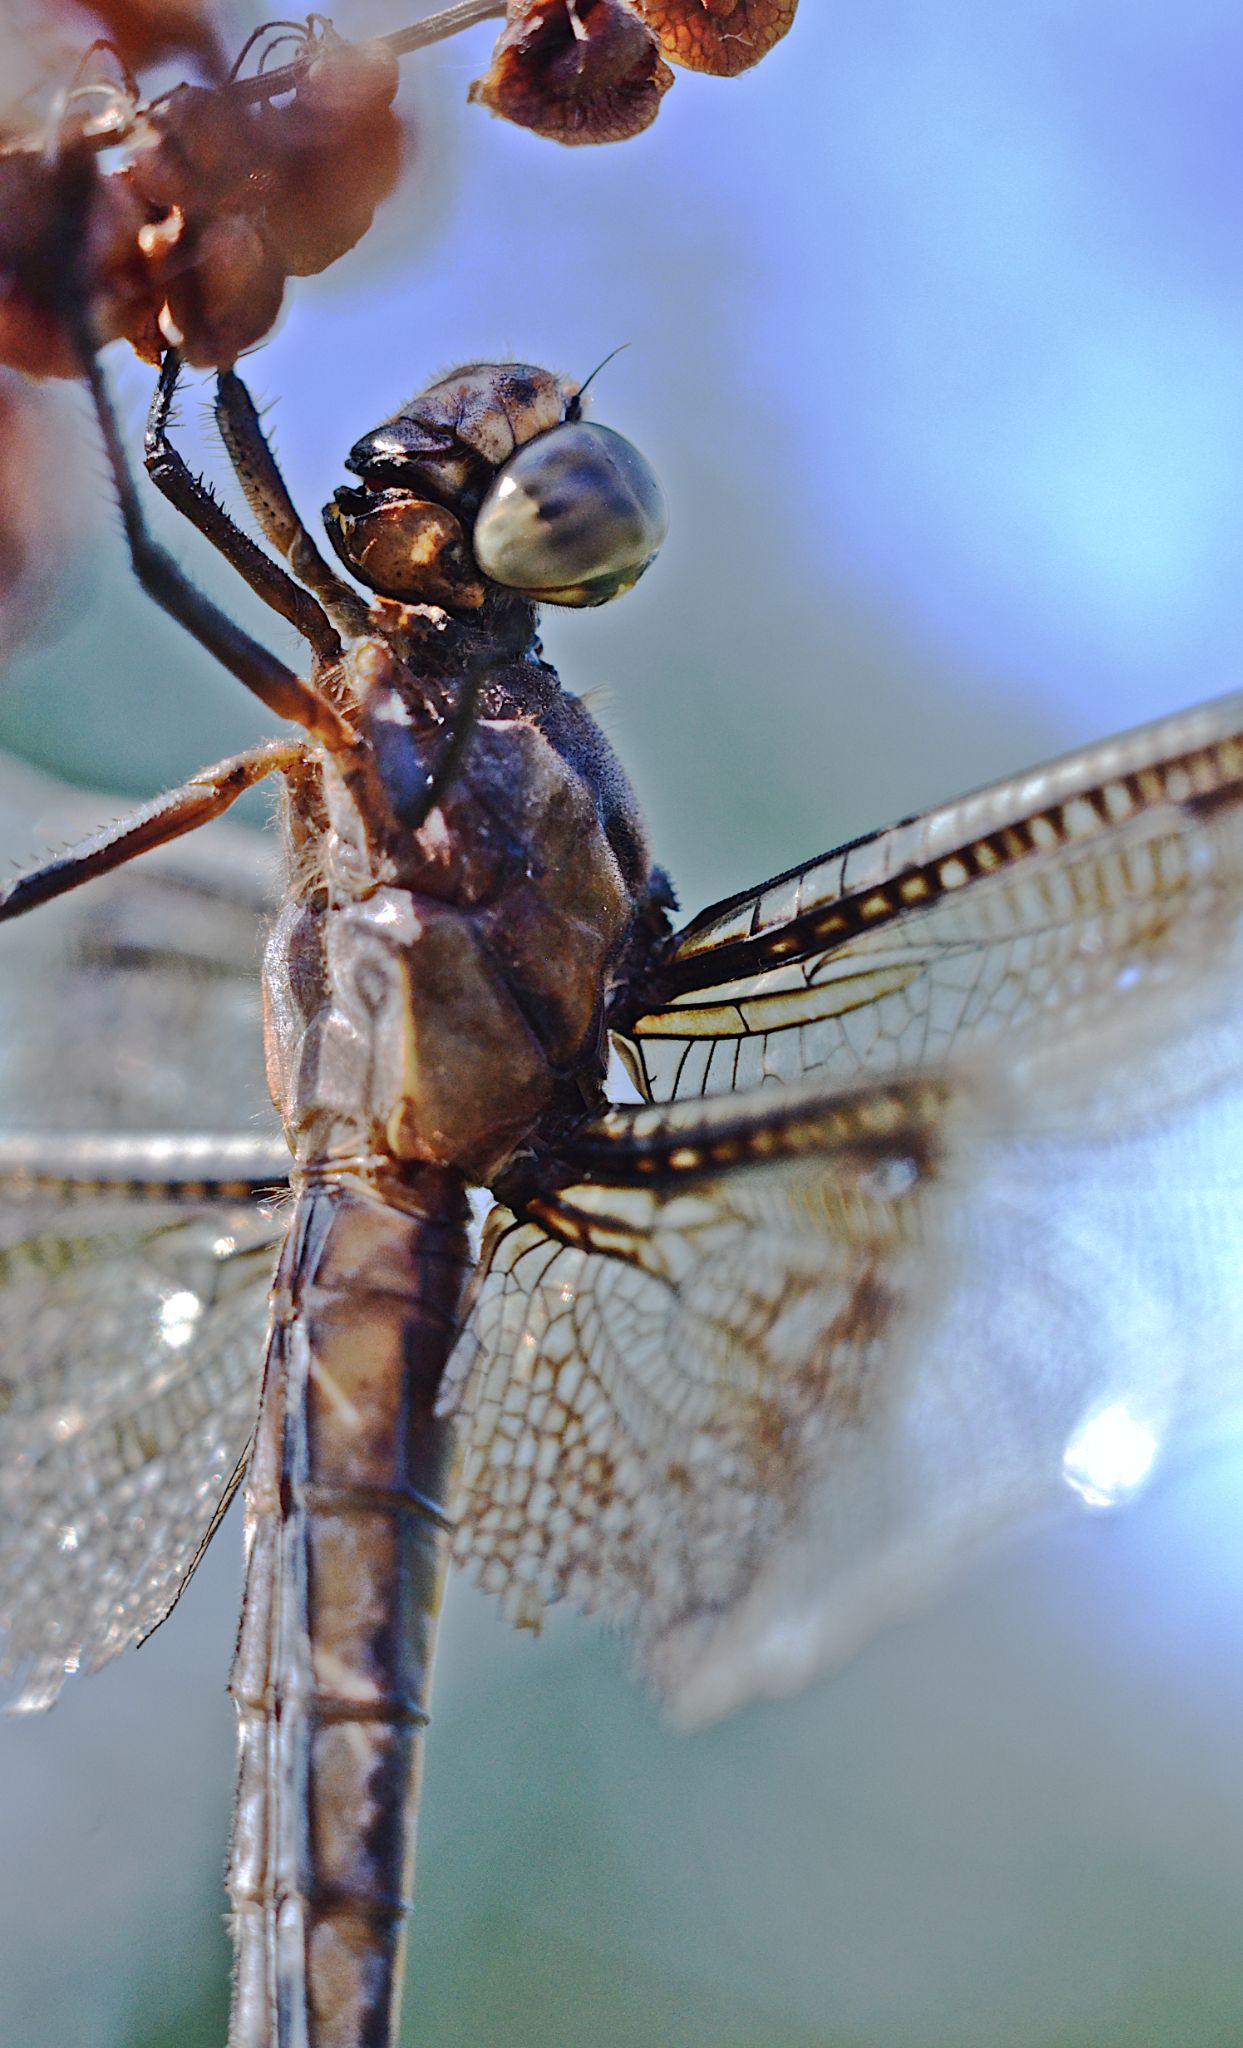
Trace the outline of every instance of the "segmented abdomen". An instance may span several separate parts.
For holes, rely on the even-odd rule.
[[[398,1178],[342,1168],[299,1191],[282,1253],[247,1491],[245,1599],[231,1686],[240,1719],[240,1761],[229,1882],[237,1954],[230,2048],[389,2048],[394,2033],[410,1887],[428,1679],[444,1570],[451,1431],[433,1415],[436,1392],[453,1337],[468,1262],[466,1193],[457,1174],[419,1167]]]

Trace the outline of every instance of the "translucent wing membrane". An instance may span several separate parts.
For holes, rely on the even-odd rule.
[[[1243,960],[1239,702],[1137,735],[897,830],[700,919],[681,937],[633,1031],[636,1069],[655,1092],[705,1097],[616,1111],[581,1134],[519,1216],[498,1212],[453,1379],[469,1421],[460,1548],[523,1620],[561,1594],[632,1627],[643,1663],[685,1720],[712,1718],[758,1690],[790,1690],[918,1596],[966,1546],[1075,1488],[1099,1500],[1118,1494],[1156,1450],[1237,1425],[1243,1413]]]
[[[893,1395],[884,1360],[902,1347],[920,1258],[936,1234],[936,1096],[917,1088],[826,1105],[808,1098],[772,1117],[770,1104],[741,1100],[714,1118],[620,1112],[592,1132],[599,1176],[534,1201],[525,1222],[498,1208],[485,1233],[486,1270],[454,1371],[469,1422],[460,1549],[518,1620],[535,1620],[543,1602],[563,1595],[634,1628],[657,1674],[742,1594],[833,1442],[848,1438]]]
[[[285,1158],[264,1089],[256,978],[268,882],[259,845],[243,832],[213,829],[6,928],[0,992],[0,1132],[41,1132],[39,1139],[0,1135],[0,1697],[25,1708],[48,1705],[69,1671],[98,1665],[154,1626],[174,1599],[244,1452],[254,1420],[277,1221],[242,1193],[242,1182],[282,1179]],[[99,821],[98,799],[76,798],[13,764],[0,761],[0,856],[13,867],[56,849]],[[187,1142],[170,1135],[212,1125],[239,1132],[235,1141]],[[117,1133],[156,1128],[167,1135],[158,1143],[122,1142]]]
[[[818,1074],[828,1084],[977,1057],[984,1046],[1017,1033],[1064,1032],[1097,1005],[1142,1001],[1150,976],[1195,967],[1238,916],[1243,870],[1239,806],[1243,772],[1243,697],[1235,696],[1110,741],[855,843],[701,914],[678,937],[650,985],[627,998],[632,1022],[619,1046],[641,1091],[660,1101]]]
[[[1096,1442],[1098,1498],[1113,1493],[1110,1429],[1159,1450],[1238,1423],[1243,1399],[1238,1349],[1243,1303],[1243,1089],[1236,1082],[1108,1136],[1091,1121],[1078,1138],[988,1087],[946,1093],[918,1083],[811,1102],[802,1088],[662,1111],[615,1112],[591,1176],[534,1201],[523,1219],[495,1211],[485,1243],[485,1268],[452,1376],[468,1425],[458,1554],[523,1622],[560,1596],[633,1628],[644,1667],[686,1721],[714,1718],[757,1691],[789,1691],[912,1602],[979,1538],[1068,1494],[1078,1447]],[[721,1123],[728,1120],[730,1165],[712,1163]],[[649,1164],[654,1132],[668,1141],[660,1168]]]
[[[235,1201],[143,1202],[101,1190],[51,1204],[36,1194],[6,1202],[0,1192],[0,1675],[9,1682],[10,1705],[47,1706],[68,1672],[97,1666],[152,1628],[170,1606],[247,1445],[255,1413],[277,1227],[268,1213]]]
[[[269,854],[260,835],[217,824],[5,927],[0,985],[0,1127],[8,1129],[125,1130],[278,1129],[264,1083],[258,979],[266,908],[274,892]],[[0,864],[7,873],[57,851],[124,807],[73,793],[0,756]]]

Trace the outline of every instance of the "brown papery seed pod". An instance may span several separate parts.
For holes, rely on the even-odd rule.
[[[80,233],[80,222],[71,217],[71,196],[61,188],[59,167],[40,151],[21,149],[0,153],[0,361],[31,375],[73,377],[79,373],[79,358],[62,316],[60,275],[62,241],[67,232]]]
[[[348,43],[339,39],[325,42],[309,66],[297,89],[298,100],[306,109],[329,119],[335,118],[350,123],[359,116],[391,105],[399,85],[399,61],[388,47],[379,41]]]
[[[657,34],[665,56],[680,66],[723,76],[734,76],[756,64],[792,27],[798,0],[633,0],[636,8]]]
[[[401,125],[391,106],[398,80],[397,60],[382,45],[328,45],[313,61],[290,102],[263,107],[256,124],[256,188],[261,191],[264,229],[289,274],[309,276],[324,269],[355,244],[368,229],[377,204],[392,189],[401,167],[404,143]]]
[[[386,112],[381,123],[370,126],[352,162],[350,185],[342,183],[339,160],[325,152],[311,152],[283,165],[273,181],[263,215],[265,230],[288,274],[298,276],[317,275],[353,247],[368,231],[377,205],[395,185],[402,161],[403,137],[394,116]]]
[[[209,0],[50,0],[51,11],[73,18],[80,27],[82,8],[94,17],[108,41],[128,64],[138,69],[178,52],[193,54],[209,77],[224,77],[225,67],[221,43]]]
[[[268,333],[279,315],[285,283],[285,270],[259,227],[240,214],[210,219],[197,235],[192,262],[170,283],[158,324],[165,344],[177,347],[189,365],[202,368],[227,367]]]
[[[58,158],[31,149],[0,153],[0,361],[35,377],[73,378],[82,372],[78,345],[72,330],[67,293],[72,281],[66,251],[76,250],[77,273],[98,338],[107,341],[141,323],[141,313],[132,310],[146,293],[146,271],[138,240],[146,216],[142,203],[120,176],[97,177],[91,158],[67,152]]]
[[[150,206],[202,213],[214,208],[230,211],[250,210],[245,199],[252,182],[255,110],[232,98],[228,93],[181,85],[148,112],[131,144],[129,177]]]
[[[46,611],[63,593],[59,583],[75,540],[82,507],[81,495],[64,489],[65,463],[70,453],[65,420],[45,393],[35,391],[24,379],[0,369],[0,659],[5,659],[41,622]]]
[[[619,142],[639,133],[653,121],[674,75],[662,60],[656,36],[622,0],[511,0],[508,24],[496,44],[489,72],[471,86],[470,97],[504,118],[566,144]]]

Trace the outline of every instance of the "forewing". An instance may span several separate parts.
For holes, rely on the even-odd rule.
[[[642,1093],[659,1101],[817,1075],[828,1085],[974,1061],[991,1048],[1021,1041],[1024,1051],[1084,1031],[1122,1009],[1144,1010],[1153,981],[1179,980],[1193,1015],[1202,981],[1236,945],[1243,891],[1243,697],[1235,696],[1115,739],[865,839],[702,914],[679,935],[643,986],[622,992],[619,1047]]]
[[[278,1222],[268,1208],[221,1198],[160,1203],[85,1189],[71,1201],[0,1197],[0,1694],[11,1707],[40,1708],[51,1703],[67,1673],[97,1667],[155,1626],[171,1605],[245,1451],[254,1421]]]

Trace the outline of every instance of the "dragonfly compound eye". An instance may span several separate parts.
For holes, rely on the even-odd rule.
[[[650,465],[633,445],[608,427],[569,420],[523,444],[496,474],[481,504],[471,538],[475,559],[484,575],[537,601],[582,607],[600,604],[631,587],[651,562],[668,530],[665,500]]]

